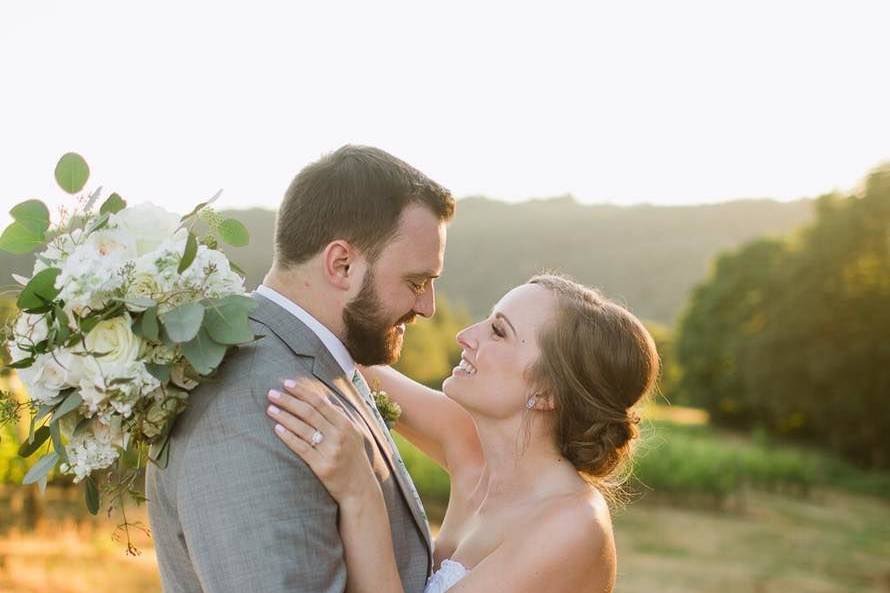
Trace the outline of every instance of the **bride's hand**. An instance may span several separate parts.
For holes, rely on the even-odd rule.
[[[342,504],[367,495],[369,487],[378,486],[365,450],[364,438],[343,411],[331,403],[328,398],[312,380],[298,378],[294,381],[285,381],[285,392],[270,390],[267,397],[271,403],[266,413],[277,423],[273,430],[283,442],[306,462],[338,503]]]

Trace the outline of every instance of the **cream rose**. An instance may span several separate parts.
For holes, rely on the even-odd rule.
[[[101,321],[85,336],[84,343],[86,350],[91,353],[107,353],[96,359],[103,365],[116,365],[125,366],[136,360],[139,354],[142,343],[142,339],[131,331],[131,317],[127,314],[114,318]]]
[[[150,203],[145,203],[129,207],[111,216],[109,220],[109,226],[115,226],[132,238],[135,242],[136,252],[140,256],[153,251],[175,234],[176,230],[180,223],[179,216]],[[185,236],[186,231],[182,229],[177,235]]]

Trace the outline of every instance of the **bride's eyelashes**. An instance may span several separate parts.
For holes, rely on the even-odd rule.
[[[495,323],[492,323],[491,326],[492,333],[496,336],[500,338],[504,338],[505,337],[505,333],[501,330],[499,329]]]

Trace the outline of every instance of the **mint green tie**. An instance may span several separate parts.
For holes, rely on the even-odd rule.
[[[373,399],[370,388],[362,375],[356,369],[352,381],[358,392],[363,398],[373,412],[375,418],[387,439],[394,459],[398,467],[398,471],[402,472],[406,482],[417,505],[425,521],[428,521],[423,504],[404,463],[397,447],[391,435],[390,431],[380,413]]]

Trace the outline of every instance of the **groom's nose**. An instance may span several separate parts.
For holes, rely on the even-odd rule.
[[[429,318],[433,316],[435,312],[435,287],[431,282],[429,288],[417,297],[413,310],[419,315],[425,318]]]

